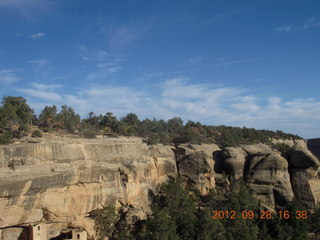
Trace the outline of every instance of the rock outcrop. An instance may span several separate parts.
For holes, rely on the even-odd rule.
[[[204,195],[221,182],[223,172],[227,173],[231,186],[235,186],[242,178],[264,206],[271,208],[283,207],[295,197],[304,202],[309,208],[320,202],[320,194],[319,161],[307,148],[304,142],[300,140],[291,140],[282,142],[294,148],[286,156],[264,144],[248,145],[237,147],[228,147],[222,150],[217,145],[211,144],[150,145],[143,142],[141,138],[131,137],[88,139],[53,137],[45,139],[28,139],[24,142],[0,147],[0,240],[15,239],[23,233],[23,227],[36,224],[45,224],[49,237],[57,236],[61,229],[80,228],[85,231],[89,238],[95,235],[94,222],[89,216],[92,211],[102,207],[107,201],[126,211],[127,222],[145,218],[150,211],[149,201],[150,193],[154,192],[158,184],[163,183],[178,173],[186,178],[189,184],[195,185],[199,189],[200,193]]]
[[[265,205],[272,208],[286,206],[294,197],[304,203],[305,207],[314,208],[320,201],[320,191],[319,162],[317,158],[308,150],[304,140],[283,140],[276,142],[288,145],[291,148],[286,155],[285,159],[281,153],[263,144],[249,145],[238,147],[228,147],[224,149],[223,156],[225,160],[225,170],[230,177],[232,185],[236,185],[242,178],[244,181],[255,194],[260,201]]]
[[[320,188],[319,161],[310,151],[305,148],[299,148],[288,153],[288,159],[290,170],[292,188],[296,199],[304,203],[307,207],[312,208],[320,201]]]
[[[177,165],[178,170],[180,175],[187,177],[188,181],[198,187],[200,194],[205,195],[209,193],[209,190],[214,188],[215,184],[214,173],[214,166],[215,162],[213,158],[213,152],[221,149],[213,144],[192,145],[190,144],[183,144],[178,146],[173,149],[175,154]]]
[[[140,216],[149,211],[148,192],[167,179],[171,175],[176,175],[176,164],[174,154],[170,146],[148,146],[139,138],[117,138],[105,139],[48,139],[41,143],[8,145],[0,147],[0,228],[28,223],[43,222],[51,222],[71,224],[85,228],[89,236],[94,235],[93,221],[88,217],[88,213],[108,202],[140,208]]]
[[[290,177],[288,169],[288,163],[286,159],[266,145],[261,144],[232,148],[226,148],[224,152],[227,173],[231,176],[232,184],[236,185],[239,180],[243,179],[244,181],[255,194],[260,201],[267,206],[273,208],[276,206],[284,206],[293,199],[293,193],[290,182]]]

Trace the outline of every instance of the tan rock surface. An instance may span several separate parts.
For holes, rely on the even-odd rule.
[[[229,147],[222,150],[215,144],[182,144],[178,146],[150,145],[144,144],[141,138],[131,137],[88,139],[83,139],[68,137],[51,137],[35,140],[28,138],[18,143],[0,147],[0,240],[19,235],[19,229],[6,227],[18,225],[24,223],[43,222],[47,223],[51,236],[58,233],[62,227],[66,228],[70,225],[84,228],[90,237],[94,235],[94,222],[88,216],[91,211],[100,208],[108,201],[126,210],[126,217],[128,222],[135,218],[144,218],[150,210],[148,198],[150,191],[154,191],[157,185],[163,183],[171,176],[176,176],[177,172],[186,177],[191,184],[195,184],[204,196],[211,189],[215,187],[215,179],[223,178],[221,174],[225,171],[229,174],[231,185],[235,185],[242,178],[264,205],[273,208],[277,206],[283,206],[295,196],[304,201],[311,207],[320,201],[320,191],[319,160],[311,154],[303,140],[289,140],[289,143],[297,149],[290,152],[288,159],[283,158],[280,153],[263,144],[247,145],[239,147]]]
[[[177,166],[180,175],[187,177],[189,181],[197,186],[201,194],[204,195],[208,194],[210,190],[215,187],[214,170],[214,165],[213,152],[221,149],[213,144],[204,144],[198,145],[182,144],[177,147],[174,150],[176,156]]]
[[[301,201],[307,206],[311,208],[316,206],[320,201],[320,183],[319,168],[320,164],[318,159],[307,149],[301,149],[303,148],[291,151],[290,150],[288,158],[290,170],[292,187],[296,198]]]
[[[282,206],[292,200],[293,196],[288,169],[288,162],[280,155],[272,150],[269,146],[262,144],[256,144],[254,145],[247,145],[240,147],[230,148],[226,148],[223,154],[225,158],[226,169],[231,178],[231,182],[234,186],[240,179],[244,180],[262,203],[273,208],[276,206]]]
[[[93,221],[87,217],[89,212],[100,207],[107,201],[115,203],[116,199],[124,204],[129,204],[133,206],[139,206],[145,212],[149,212],[148,191],[153,189],[159,184],[167,180],[168,175],[176,175],[176,167],[174,154],[170,146],[158,145],[156,149],[148,146],[139,138],[133,138],[73,139],[62,139],[58,138],[52,139],[46,139],[39,143],[31,143],[14,144],[6,146],[0,146],[0,228],[31,222],[50,221],[73,223],[85,228],[89,235],[94,235],[93,226]]]

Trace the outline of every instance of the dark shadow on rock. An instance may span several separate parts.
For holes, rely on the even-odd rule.
[[[223,150],[217,150],[212,153],[213,158],[215,162],[214,167],[214,172],[221,174],[225,171],[225,167],[223,155]]]

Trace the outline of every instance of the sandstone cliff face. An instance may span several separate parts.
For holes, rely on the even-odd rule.
[[[261,202],[267,206],[273,208],[276,206],[283,206],[293,199],[293,193],[290,182],[290,176],[288,170],[288,164],[287,160],[267,146],[268,145],[258,144],[256,145],[252,145],[234,148],[226,148],[224,154],[225,158],[226,168],[231,177],[233,185],[237,184],[238,180],[243,179]]]
[[[136,206],[141,209],[140,213],[148,212],[149,208],[148,199],[148,191],[166,180],[168,176],[177,174],[174,154],[169,146],[149,147],[138,138],[116,138],[114,139],[101,139],[87,140],[81,139],[47,140],[41,143],[0,146],[0,228],[26,223],[45,221],[63,222],[84,227],[90,236],[94,235],[93,226],[93,221],[87,217],[89,212],[100,207],[107,201],[124,205]]]
[[[214,166],[215,162],[213,158],[213,153],[221,148],[213,144],[192,145],[188,144],[183,144],[173,149],[175,154],[177,165],[178,170],[180,175],[187,177],[188,181],[192,184],[196,185],[202,195],[208,194],[210,189],[213,189],[215,186],[214,171]]]
[[[155,190],[157,185],[166,182],[170,176],[176,176],[178,172],[199,189],[201,194],[207,194],[209,190],[215,187],[215,176],[217,181],[221,178],[221,173],[226,172],[233,187],[243,179],[264,206],[272,208],[284,206],[295,197],[305,202],[310,208],[320,201],[320,194],[319,161],[307,148],[303,141],[288,141],[284,144],[295,146],[296,150],[292,151],[284,158],[280,153],[266,145],[260,144],[226,148],[222,150],[214,144],[182,144],[178,146],[168,146],[160,145],[148,146],[140,138],[130,137],[92,139],[62,138],[56,138],[36,140],[32,139],[32,143],[13,144],[6,146],[0,146],[0,240],[17,239],[22,230],[17,225],[40,222],[45,223],[51,237],[58,235],[61,229],[73,227],[83,227],[90,237],[95,235],[94,228],[94,222],[88,216],[91,211],[100,208],[107,202],[113,203],[126,210],[129,223],[134,218],[144,218],[149,211],[149,192]]]
[[[320,202],[320,182],[319,167],[320,165],[318,159],[308,150],[304,148],[301,148],[294,151],[289,152],[288,160],[290,168],[291,182],[294,193],[296,198],[301,201],[306,205],[311,208],[315,206],[316,204]]]
[[[291,150],[285,158],[277,151],[272,149],[268,146],[263,144],[250,145],[232,148],[226,148],[223,153],[226,171],[230,176],[231,182],[234,186],[242,178],[244,181],[255,194],[262,204],[272,208],[286,206],[294,197],[303,202],[307,207],[311,208],[320,202],[320,190],[319,163],[318,159],[308,150],[304,140],[284,140],[279,142],[295,148],[295,150]]]

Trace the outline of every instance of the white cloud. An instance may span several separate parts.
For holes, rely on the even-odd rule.
[[[276,30],[282,32],[289,32],[293,30],[293,29],[292,25],[284,25],[277,27]]]
[[[320,21],[315,17],[311,17],[313,18],[310,18],[304,23],[302,28],[305,30],[306,30],[312,27],[320,27]]]
[[[122,47],[127,45],[130,44],[135,41],[144,33],[149,30],[154,20],[150,19],[140,19],[142,20],[131,21],[127,23],[119,24],[114,22],[108,23],[102,23],[101,26],[101,32],[106,35],[108,40],[111,47]]]
[[[62,85],[56,84],[49,84],[35,83],[31,83],[32,88],[15,88],[16,91],[22,93],[26,94],[28,96],[34,97],[34,98],[43,100],[51,102],[58,102],[62,100],[62,95],[58,93],[55,92],[56,89],[63,87]]]
[[[188,61],[190,65],[195,65],[201,63],[204,59],[204,57],[200,56],[196,57],[192,57],[191,59],[190,57]]]
[[[299,31],[305,31],[310,29],[311,28],[319,28],[320,26],[320,20],[317,19],[317,17],[312,17],[304,21],[304,23],[295,25],[295,26],[291,24],[287,25],[283,25],[275,28],[276,31],[282,32]]]
[[[88,61],[103,61],[105,60],[107,56],[107,52],[103,50],[95,50],[93,51],[86,51],[82,52],[81,57],[83,60]]]
[[[122,68],[121,64],[123,60],[119,57],[110,56],[105,50],[99,49],[97,50],[93,49],[89,49],[84,45],[79,45],[75,46],[79,51],[79,56],[83,59],[81,60],[88,61],[97,62],[97,66],[98,70],[92,72],[87,75],[86,79],[88,80],[92,80],[104,78],[108,76],[109,74],[117,72]]]
[[[15,74],[17,71],[18,70],[10,69],[3,69],[5,70],[0,70],[0,83],[8,85],[18,81],[22,78],[16,76]]]
[[[106,51],[102,49],[88,49],[87,46],[83,45],[80,44],[73,47],[79,50],[79,56],[83,59],[81,60],[88,61],[94,61],[101,62],[105,61],[108,56],[108,55]]]
[[[103,79],[107,77],[111,74],[115,73],[122,69],[122,67],[119,63],[121,62],[115,61],[110,61],[108,62],[104,62],[100,63],[97,65],[98,69],[97,71],[92,72],[87,75],[86,79],[89,80]]]
[[[120,70],[122,68],[119,66],[114,66],[116,67],[111,67],[107,69],[108,72],[113,73],[114,73]]]
[[[80,91],[76,93],[66,95],[57,93],[57,89],[61,85],[46,85],[33,83],[31,89],[16,89],[19,91],[33,97],[32,101],[38,106],[37,102],[45,100],[47,104],[54,104],[58,105],[67,104],[71,106],[83,116],[92,111],[103,114],[109,111],[115,113],[119,118],[130,112],[136,112],[140,118],[153,117],[166,119],[179,116],[186,120],[199,121],[206,124],[217,125],[227,125],[253,127],[261,129],[278,129],[289,132],[300,134],[304,137],[320,137],[319,123],[320,119],[320,101],[314,98],[283,100],[279,96],[262,97],[258,95],[249,94],[252,90],[227,87],[215,87],[205,84],[191,84],[185,79],[181,78],[165,80],[161,86],[154,86],[154,89],[144,90],[136,90],[133,88],[118,86],[109,86],[103,85],[80,89]],[[35,102],[34,99],[40,99]]]
[[[39,67],[41,67],[48,63],[48,60],[46,59],[38,59],[36,60],[28,60],[27,63],[37,65]]]
[[[10,10],[16,11],[17,12],[23,17],[28,20],[34,21],[34,20],[37,16],[38,11],[39,12],[43,12],[47,14],[50,14],[53,8],[59,4],[58,1],[42,0],[0,0],[0,8],[4,8]]]
[[[28,2],[28,0],[0,0],[0,7],[15,7],[27,4]]]
[[[225,59],[219,60],[221,61],[214,66],[219,67],[230,65],[237,64],[241,64],[249,62],[259,61],[261,59],[257,58],[243,58],[245,59],[233,60],[223,60]]]
[[[97,65],[98,68],[105,68],[115,66],[120,66],[123,61],[123,59],[118,57],[111,58],[111,57],[108,59],[107,59],[104,61],[99,62]]]
[[[285,32],[289,32],[293,30],[293,29],[292,25],[283,25],[278,27],[277,26],[276,31]]]
[[[37,39],[46,37],[46,34],[42,32],[37,32],[39,33],[35,33],[29,36],[29,38],[33,39]]]
[[[58,93],[47,91],[43,89],[30,89],[16,88],[15,90],[19,92],[23,93],[29,96],[37,98],[42,100],[51,101],[53,102],[60,101],[62,97]]]
[[[48,84],[48,85],[40,83],[31,83],[31,85],[35,88],[39,90],[55,90],[55,89],[63,87],[63,85],[57,84]]]

